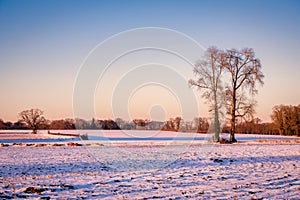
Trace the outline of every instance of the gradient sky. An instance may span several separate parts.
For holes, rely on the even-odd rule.
[[[300,48],[300,1],[278,1],[274,0],[240,1],[223,0],[207,1],[177,1],[171,0],[155,1],[121,1],[107,0],[93,1],[59,0],[43,1],[31,0],[25,1],[9,0],[0,2],[0,118],[6,121],[16,121],[18,113],[25,109],[34,108],[39,108],[45,111],[45,116],[50,119],[73,117],[72,101],[74,84],[79,67],[90,51],[98,44],[113,35],[129,29],[145,27],[159,27],[171,29],[181,32],[191,37],[205,47],[216,46],[224,49],[250,47],[254,49],[257,57],[261,59],[263,72],[265,76],[264,84],[256,98],[258,102],[256,115],[264,121],[269,121],[273,105],[284,104],[300,104],[300,66],[299,62]],[[176,115],[178,108],[168,108],[165,113],[158,107],[146,103],[146,106],[152,106],[150,112],[158,118],[162,116]],[[110,109],[96,104],[96,115],[102,118],[112,118]],[[130,101],[130,116],[135,117],[148,117],[149,112],[144,114],[141,112],[135,113],[134,104]],[[201,104],[199,113],[204,116],[208,109]],[[136,106],[140,112],[144,105],[140,100]],[[134,94],[132,99],[143,96],[143,92]],[[176,104],[174,97],[170,97],[171,101]],[[155,91],[154,87],[149,87],[149,91]]]

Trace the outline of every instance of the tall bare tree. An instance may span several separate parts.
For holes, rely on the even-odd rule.
[[[26,110],[19,113],[20,121],[21,121],[25,122],[30,129],[31,129],[33,134],[36,134],[40,126],[46,121],[43,115],[43,111],[42,111],[39,109],[29,109],[31,110]]]
[[[194,73],[196,77],[196,80],[189,80],[189,85],[193,87],[197,87],[202,93],[202,97],[207,100],[210,105],[210,109],[209,111],[213,113],[213,125],[215,134],[214,139],[215,141],[219,141],[219,135],[221,130],[220,125],[220,110],[223,105],[223,89],[221,80],[222,74],[224,67],[225,53],[217,48],[215,47],[209,47],[206,51],[202,59],[198,61],[195,65],[194,69]]]
[[[240,117],[244,117],[253,115],[254,109],[254,103],[247,97],[245,92],[248,91],[249,94],[253,96],[257,93],[256,87],[257,83],[263,85],[263,80],[264,76],[261,70],[261,63],[259,59],[255,57],[253,49],[249,48],[245,48],[241,50],[231,49],[226,51],[226,63],[225,61],[224,66],[229,73],[229,79],[230,84],[226,88],[226,95],[228,99],[230,104],[229,113],[231,116],[231,121],[230,142],[236,142],[235,136],[236,126],[236,119]]]

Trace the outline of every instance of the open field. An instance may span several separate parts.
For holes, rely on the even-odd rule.
[[[138,145],[129,143],[127,145],[123,143],[103,146],[92,145],[87,147],[53,146],[49,143],[45,146],[24,146],[12,145],[0,148],[1,159],[0,164],[0,199],[19,198],[44,198],[59,199],[63,198],[126,199],[153,199],[157,198],[170,199],[270,199],[299,199],[300,187],[300,144],[296,142],[288,143],[286,139],[283,143],[275,140],[270,143],[249,141],[231,145],[225,145],[193,144],[189,145],[177,144],[165,146],[161,143],[157,145],[146,143]]]

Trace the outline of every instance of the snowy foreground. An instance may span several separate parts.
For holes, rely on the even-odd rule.
[[[157,198],[172,199],[299,199],[300,189],[300,143],[257,143],[246,142],[231,145],[209,144],[202,143],[192,144],[171,144],[163,143],[154,145],[150,143],[139,144],[123,143],[111,145],[98,145],[94,144],[86,146],[56,146],[50,145],[37,147],[33,146],[11,145],[7,147],[0,147],[0,199],[18,198],[57,199],[78,199],[82,198],[95,199],[153,199]]]

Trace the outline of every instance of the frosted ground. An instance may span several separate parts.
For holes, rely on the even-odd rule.
[[[50,137],[55,140],[45,140],[47,136],[42,134],[34,140],[35,144],[43,142],[47,146],[35,147],[37,146],[12,145],[0,148],[0,199],[18,198],[57,199],[65,198],[76,199],[84,198],[93,199],[153,199],[157,198],[170,199],[293,199],[299,199],[300,187],[300,146],[299,139],[291,137],[240,135],[236,137],[241,139],[241,143],[231,145],[209,144],[204,140],[197,139],[192,143],[185,140],[174,141],[164,140],[137,141],[125,140],[111,142],[99,140],[91,143],[86,146],[53,146],[54,142],[62,145],[70,140],[74,142],[81,142],[73,138],[65,139]],[[21,138],[24,144],[34,141]],[[165,138],[170,134],[165,132],[160,137]],[[13,138],[20,143],[20,137]],[[5,139],[0,137],[1,144]],[[154,137],[159,138],[158,134]]]

